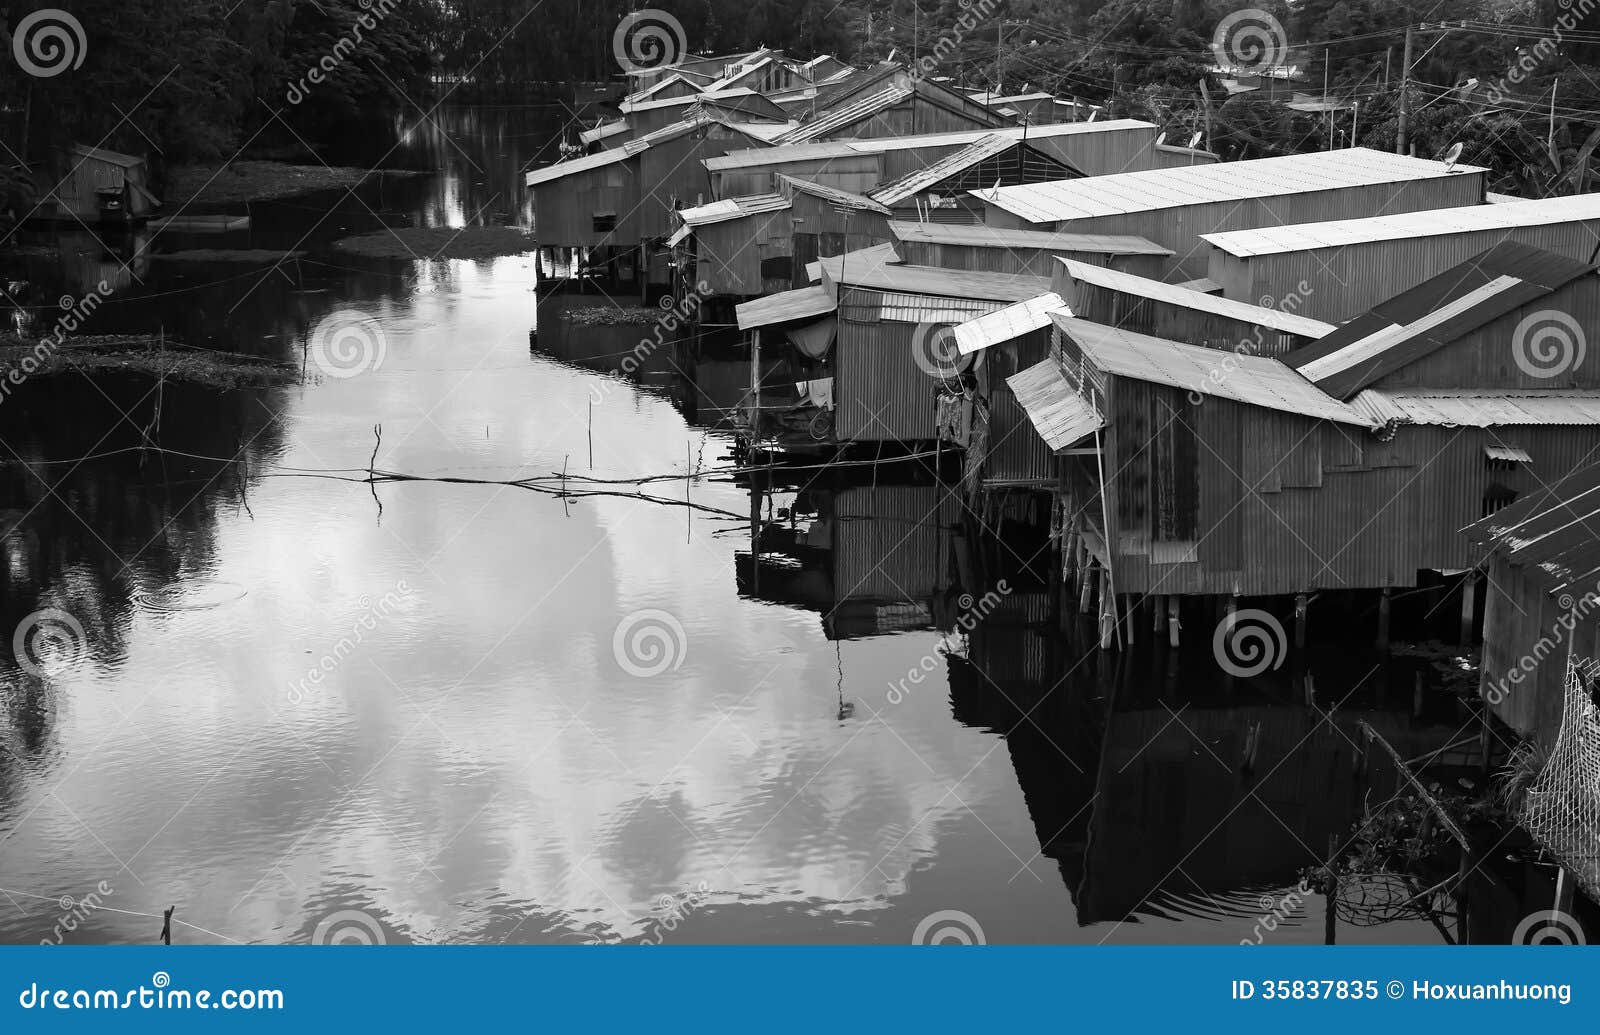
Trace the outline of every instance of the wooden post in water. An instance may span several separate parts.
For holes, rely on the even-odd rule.
[[[1473,640],[1475,621],[1475,601],[1478,578],[1476,569],[1465,574],[1462,586],[1462,601],[1459,636],[1459,642],[1463,645],[1470,645]]]
[[[1377,646],[1380,651],[1388,652],[1390,644],[1391,589],[1385,586],[1381,591],[1378,610],[1378,621]]]
[[[1324,938],[1326,946],[1336,944],[1337,907],[1339,882],[1336,867],[1336,857],[1338,850],[1338,839],[1336,835],[1330,835],[1328,839],[1329,849],[1325,889],[1326,895],[1326,904],[1324,924]]]
[[[1176,595],[1170,595],[1166,598],[1167,616],[1168,645],[1176,649],[1180,644],[1180,597]]]

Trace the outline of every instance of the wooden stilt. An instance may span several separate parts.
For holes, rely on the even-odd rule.
[[[1308,594],[1301,593],[1296,595],[1294,603],[1294,646],[1297,651],[1304,649],[1307,635],[1308,611]]]
[[[1132,594],[1123,595],[1124,605],[1124,613],[1126,633],[1126,643],[1129,647],[1134,644],[1136,637],[1136,628],[1139,611],[1139,598]]]
[[[1153,622],[1152,627],[1158,641],[1161,633],[1164,629],[1166,624],[1166,598],[1159,595],[1153,598],[1152,617]]]
[[[1174,594],[1166,597],[1168,642],[1171,647],[1176,648],[1180,645],[1180,598]]]
[[[1381,591],[1379,603],[1378,616],[1377,646],[1380,651],[1388,651],[1390,646],[1391,589],[1385,586]]]
[[[1099,574],[1099,588],[1100,610],[1099,622],[1100,638],[1100,649],[1103,651],[1111,649],[1115,633],[1116,617],[1116,600],[1110,589],[1109,569],[1101,566]]]
[[[1471,645],[1475,631],[1475,608],[1478,579],[1478,573],[1474,570],[1465,575],[1462,586],[1462,601],[1459,642],[1464,645]]]
[[[1079,611],[1083,614],[1089,614],[1094,582],[1094,565],[1092,560],[1080,570],[1079,598]]]

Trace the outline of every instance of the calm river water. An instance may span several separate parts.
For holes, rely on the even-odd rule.
[[[750,561],[749,522],[621,496],[561,500],[501,485],[355,483],[303,474],[368,466],[381,424],[380,469],[500,480],[556,472],[618,479],[729,465],[731,438],[712,418],[743,378],[735,362],[705,363],[692,390],[669,368],[626,382],[602,374],[639,329],[543,327],[534,347],[536,260],[369,262],[330,252],[331,241],[387,222],[450,226],[530,221],[517,173],[548,147],[553,127],[540,109],[455,109],[406,138],[399,153],[442,174],[252,207],[253,229],[227,237],[164,241],[156,248],[299,248],[307,257],[290,266],[149,258],[125,276],[86,239],[11,264],[12,291],[43,308],[14,318],[37,331],[60,294],[122,276],[90,331],[158,329],[188,343],[299,361],[310,329],[331,311],[352,308],[377,319],[385,348],[381,365],[356,376],[229,393],[132,379],[60,377],[25,384],[0,406],[5,629],[44,607],[72,614],[86,642],[41,676],[18,664],[5,636],[5,737],[0,764],[0,941],[150,942],[175,904],[175,942],[307,942],[330,922],[366,924],[386,941],[908,942],[921,923],[978,925],[989,942],[1237,942],[1286,900],[1276,941],[1320,942],[1322,899],[1284,896],[1361,807],[1349,766],[1354,717],[1366,716],[1416,755],[1453,729],[1411,713],[1410,693],[1363,694],[1331,723],[1284,685],[1197,688],[1137,650],[1121,671],[1075,656],[1049,631],[1044,594],[1019,586],[969,638],[939,632],[940,612],[963,588],[950,509],[935,485],[831,479],[762,502],[773,522],[817,514],[835,546]],[[694,503],[748,516],[749,492],[711,473],[689,486]],[[1341,940],[1438,940],[1426,923],[1349,930]],[[1318,700],[1342,700],[1364,677],[1357,668],[1319,678]],[[1236,765],[1252,727],[1263,744],[1253,775]],[[148,435],[171,453],[130,452]],[[649,487],[677,498],[682,480]]]

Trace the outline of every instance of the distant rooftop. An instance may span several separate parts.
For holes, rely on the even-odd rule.
[[[973,194],[1031,222],[1057,222],[1158,210],[1184,206],[1282,196],[1341,188],[1482,173],[1485,169],[1386,153],[1368,148],[1352,148],[1327,152],[1134,172],[999,188]],[[1069,124],[1091,126],[1097,123]]]

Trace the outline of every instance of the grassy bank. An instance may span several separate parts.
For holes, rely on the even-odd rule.
[[[231,162],[224,166],[199,165],[178,167],[170,174],[163,198],[163,211],[172,213],[188,204],[235,204],[284,198],[331,189],[350,188],[370,177],[405,177],[429,175],[425,172],[401,170],[374,170],[316,165],[301,165],[272,161],[251,160]]]
[[[298,380],[298,371],[292,367],[248,355],[183,347],[154,335],[88,336],[68,339],[57,346],[28,342],[13,334],[0,332],[0,379],[45,377],[71,373],[92,374],[119,373],[143,375],[219,389],[287,384]]]

